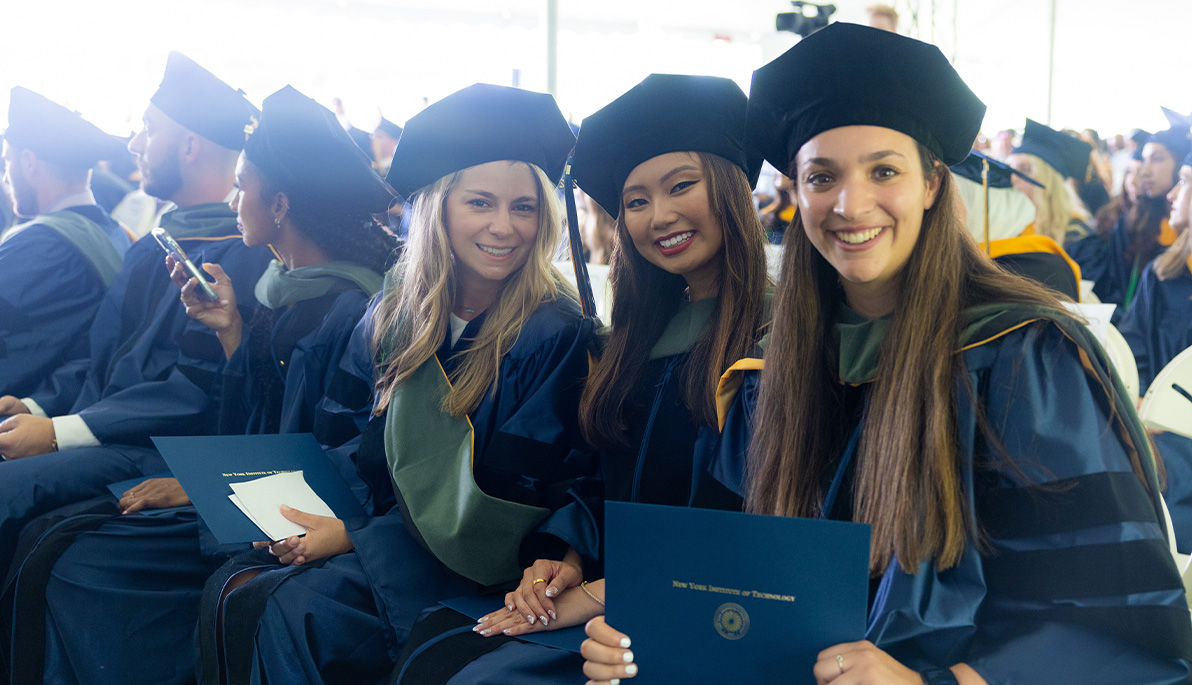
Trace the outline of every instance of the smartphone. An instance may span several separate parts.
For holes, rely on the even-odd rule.
[[[198,269],[195,265],[187,256],[181,247],[166,230],[160,227],[152,229],[152,235],[162,248],[178,262],[182,264],[186,272],[192,277],[197,279],[198,284],[196,295],[200,300],[215,301],[219,299],[217,294],[206,279],[206,275]]]

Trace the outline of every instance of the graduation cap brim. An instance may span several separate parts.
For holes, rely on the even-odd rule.
[[[11,148],[31,150],[39,159],[70,169],[88,169],[102,160],[117,159],[128,154],[124,140],[103,131],[76,112],[70,110],[29,89],[17,86],[12,89],[9,102],[8,127],[1,136]]]
[[[403,198],[408,199],[440,178],[470,167],[501,160],[520,161],[538,166],[555,184],[562,177],[565,163],[575,143],[575,137],[552,95],[490,84],[476,84],[456,92],[429,106],[407,121],[399,140],[386,180]]]
[[[1084,179],[1091,158],[1092,146],[1081,140],[1028,118],[1026,124],[1020,145],[1013,150],[1013,154],[1031,154],[1049,165],[1064,178]]]
[[[331,111],[288,85],[264,100],[261,122],[246,144],[245,158],[256,166],[285,193],[315,198],[326,203],[344,203],[375,213],[386,212],[393,199],[393,193],[372,168],[370,161],[349,136]]]
[[[762,163],[760,154],[750,149],[746,136],[745,123],[748,99],[735,82],[721,77],[660,74],[651,74],[628,91],[584,120],[575,149],[574,175],[578,185],[614,218],[620,212],[622,189],[629,174],[640,164],[659,155],[675,152],[700,152],[720,156],[744,171],[751,187],[757,183]]]
[[[963,161],[950,167],[953,172],[962,177],[979,184],[982,184],[982,172],[983,162],[989,162],[988,186],[998,188],[1006,188],[1011,187],[1011,176],[1017,176],[1030,184],[1042,188],[1046,188],[1043,184],[1009,165],[989,157],[977,151],[972,151]]]

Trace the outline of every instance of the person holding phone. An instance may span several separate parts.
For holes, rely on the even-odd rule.
[[[394,196],[328,110],[289,86],[265,99],[260,124],[241,155],[236,174],[238,189],[232,201],[246,245],[271,243],[285,261],[274,261],[256,286],[257,308],[247,325],[240,318],[231,281],[218,264],[203,265],[214,276],[215,302],[196,297],[196,282],[175,265],[173,273],[189,315],[216,330],[229,359],[224,370],[219,432],[223,434],[312,432],[327,448],[342,445],[358,435],[357,424],[328,413],[324,399],[353,331],[396,254],[397,240],[372,218],[385,212]],[[30,656],[45,653],[43,678],[48,681],[88,681],[98,677],[114,682],[166,682],[193,677],[195,616],[204,581],[233,551],[213,545],[186,494],[174,478],[152,478],[128,490],[119,501],[120,515],[65,518],[20,565],[18,607],[29,601],[44,605],[44,615],[19,610],[14,617],[9,661],[17,671],[32,672],[42,665],[28,663]],[[62,529],[72,529],[73,543],[53,562]],[[47,630],[28,629],[36,623]]]
[[[870,609],[866,634],[855,642],[825,646],[816,663],[790,664],[792,679],[832,683],[1187,682],[1192,661],[1192,621],[1165,534],[1158,481],[1146,434],[1101,348],[1048,290],[997,268],[978,248],[954,213],[951,178],[944,166],[967,156],[986,109],[936,47],[912,39],[838,22],[808,37],[754,74],[749,107],[750,138],[794,180],[799,211],[789,232],[774,310],[774,330],[763,360],[751,359],[726,376],[723,387],[730,392],[717,473],[721,484],[744,495],[751,512],[856,521],[872,525]],[[584,671],[591,683],[623,682],[650,667],[633,663],[630,638],[597,618],[588,625]]]

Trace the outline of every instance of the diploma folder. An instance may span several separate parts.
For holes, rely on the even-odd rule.
[[[228,498],[233,492],[229,483],[249,481],[277,473],[302,470],[306,481],[314,491],[341,519],[361,517],[365,515],[360,504],[313,435],[307,433],[222,436],[153,437],[153,441],[207,526],[221,545],[265,540],[266,535]]]
[[[870,526],[861,524],[610,501],[606,503],[605,535],[607,623],[630,636],[639,673],[633,684],[692,682],[709,683],[815,683],[812,671],[819,651],[837,644],[864,639],[867,612]]]

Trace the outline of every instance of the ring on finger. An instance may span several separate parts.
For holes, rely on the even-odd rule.
[[[844,662],[844,658],[841,654],[837,654],[835,657],[837,664],[841,674],[845,673]]]
[[[532,585],[535,585],[539,583],[544,583],[548,582],[544,579],[538,578],[533,581]]]

